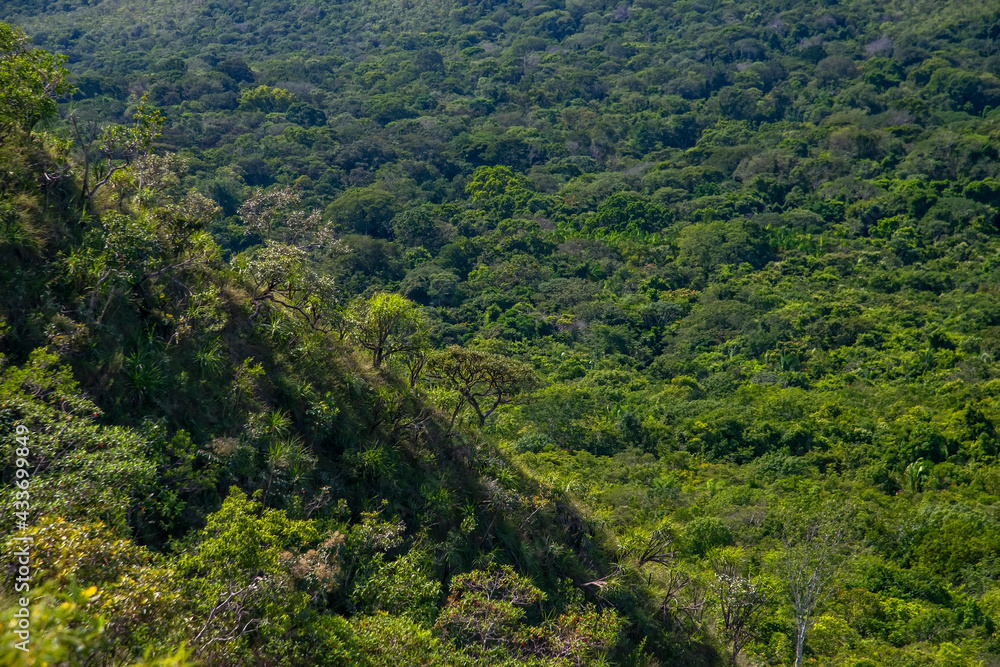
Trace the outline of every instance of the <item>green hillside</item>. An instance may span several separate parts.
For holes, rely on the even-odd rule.
[[[5,0],[1,14],[0,64],[0,549],[3,553],[0,665],[777,665],[994,667],[1000,663],[1000,110],[1000,2],[697,2],[322,0]],[[30,651],[18,650],[19,611],[30,608]],[[29,575],[18,570],[23,545],[31,544]]]

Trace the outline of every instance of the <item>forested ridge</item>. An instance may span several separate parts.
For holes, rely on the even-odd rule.
[[[1000,665],[1000,161],[1000,2],[698,2],[323,0],[7,0],[0,5],[0,569],[0,663],[43,665],[793,665],[955,667]],[[18,650],[17,557],[30,542],[30,652]]]

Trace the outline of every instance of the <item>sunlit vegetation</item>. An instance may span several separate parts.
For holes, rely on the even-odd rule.
[[[983,667],[1000,664],[1000,367],[1000,161],[998,3],[605,2],[601,0],[460,3],[418,2],[7,0],[1,13],[0,59],[0,506],[14,502],[15,425],[31,429],[33,665],[783,665]],[[12,630],[14,517],[0,515],[3,632]],[[0,663],[25,660],[4,635]]]

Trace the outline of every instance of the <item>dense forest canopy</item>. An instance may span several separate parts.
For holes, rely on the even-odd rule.
[[[1000,404],[1000,3],[545,0],[462,2],[401,0],[7,0],[0,5],[0,492],[3,664],[170,665],[785,665],[986,667],[1000,664]],[[31,651],[18,651],[15,553],[31,541]],[[30,505],[18,493],[19,469],[30,469]],[[27,524],[5,508],[30,509]]]

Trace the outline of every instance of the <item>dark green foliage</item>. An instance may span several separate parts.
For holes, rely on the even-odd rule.
[[[331,203],[325,211],[325,216],[346,232],[383,237],[390,236],[392,232],[390,224],[395,214],[396,202],[392,195],[380,189],[368,188],[358,188],[348,190]]]
[[[607,198],[598,208],[595,214],[584,223],[584,231],[605,233],[614,232],[658,232],[666,225],[667,219],[666,213],[662,207],[645,201],[641,198],[629,193],[616,193]]]

